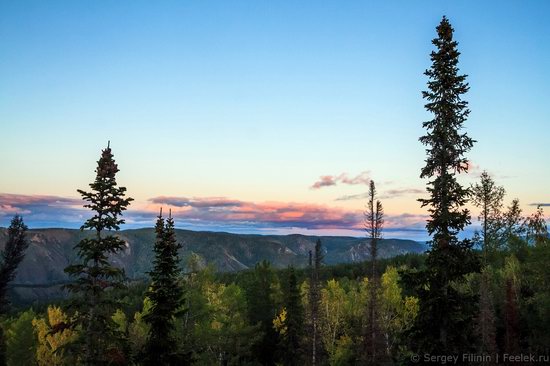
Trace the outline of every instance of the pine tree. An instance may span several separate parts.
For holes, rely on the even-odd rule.
[[[174,221],[170,213],[168,219],[164,221],[161,211],[158,217],[155,228],[156,238],[154,249],[155,256],[153,269],[149,274],[152,281],[146,296],[151,300],[152,306],[148,314],[144,316],[144,320],[150,325],[149,335],[146,347],[146,365],[169,365],[177,363],[177,344],[174,334],[174,318],[181,313],[180,309],[183,303],[183,289],[180,283],[181,272],[178,251],[182,246],[177,242],[174,226]]]
[[[311,314],[310,324],[311,338],[311,365],[314,366],[320,364],[321,344],[319,333],[320,326],[319,323],[319,310],[320,298],[319,273],[324,257],[322,250],[321,240],[317,239],[315,247],[315,252],[313,258],[310,250],[309,255],[310,279],[309,284],[310,288],[309,295],[309,307]]]
[[[111,340],[116,339],[116,332],[111,316],[114,311],[115,302],[106,296],[106,291],[124,288],[124,273],[122,269],[115,266],[109,262],[109,256],[120,252],[126,245],[124,240],[112,233],[119,230],[120,226],[125,221],[120,217],[133,198],[125,198],[126,188],[117,186],[116,174],[119,170],[109,145],[102,152],[101,156],[97,163],[95,182],[89,184],[91,191],[78,190],[84,201],[89,202],[83,206],[90,209],[96,214],[82,225],[81,230],[88,230],[93,231],[94,235],[82,239],[76,246],[80,263],[68,266],[65,270],[75,281],[65,287],[75,296],[72,300],[71,307],[73,311],[72,327],[82,327],[82,336],[77,345],[81,347],[80,354],[85,365],[100,365],[107,364],[111,358],[119,357],[117,349],[112,347]]]
[[[26,238],[27,226],[25,225],[21,216],[15,215],[10,224],[8,231],[8,239],[1,256],[0,269],[0,314],[4,314],[8,303],[6,296],[8,283],[12,281],[16,276],[17,268],[23,259],[29,244]],[[0,325],[0,366],[6,365],[6,346],[4,332]]]
[[[489,257],[494,251],[500,248],[500,241],[501,231],[504,226],[503,218],[501,214],[502,204],[505,192],[503,186],[497,186],[492,178],[487,171],[482,171],[480,182],[472,186],[471,191],[472,202],[476,207],[481,208],[481,212],[479,218],[482,224],[482,249],[484,264],[486,265]]]
[[[426,226],[428,232],[432,237],[425,270],[413,276],[420,302],[420,309],[413,331],[413,347],[416,352],[439,354],[463,353],[472,347],[472,319],[476,309],[476,298],[460,292],[454,285],[463,281],[466,274],[479,271],[479,263],[472,249],[472,242],[468,240],[459,240],[457,236],[470,222],[469,210],[463,208],[468,199],[469,191],[457,182],[456,175],[469,169],[465,155],[472,147],[474,142],[466,133],[462,132],[463,125],[470,111],[462,97],[469,89],[465,75],[459,75],[457,42],[453,40],[453,30],[447,18],[443,18],[437,29],[438,37],[431,42],[437,47],[431,54],[432,66],[424,74],[429,77],[428,90],[423,92],[423,96],[427,101],[425,108],[434,115],[433,119],[422,124],[428,133],[419,139],[426,147],[427,157],[425,166],[421,169],[421,178],[432,178],[427,187],[430,198],[420,200],[423,208],[427,206],[430,216]]]
[[[303,332],[303,310],[301,302],[300,292],[297,283],[297,279],[294,267],[290,267],[288,271],[288,282],[285,290],[284,299],[284,303],[286,310],[286,318],[285,322],[286,328],[286,333],[283,339],[282,346],[282,356],[285,366],[294,366],[302,364],[301,339]]]
[[[365,213],[365,229],[369,240],[370,258],[370,269],[369,296],[366,333],[365,338],[366,357],[369,364],[377,365],[386,360],[386,350],[383,337],[380,331],[379,312],[379,293],[380,283],[376,268],[378,253],[378,243],[381,237],[384,219],[383,208],[381,202],[376,199],[376,190],[374,181],[370,180],[368,195],[369,199]]]

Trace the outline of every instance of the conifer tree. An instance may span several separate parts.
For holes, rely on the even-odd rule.
[[[370,180],[368,195],[369,199],[365,213],[365,229],[369,240],[370,258],[370,273],[368,310],[366,331],[365,338],[366,357],[369,364],[377,365],[386,360],[386,352],[383,337],[380,331],[379,312],[379,293],[380,283],[376,268],[378,253],[378,243],[381,237],[384,219],[383,208],[381,202],[376,199],[376,190],[374,181]]]
[[[303,332],[303,309],[301,303],[300,291],[298,287],[296,274],[293,266],[291,266],[288,271],[288,282],[285,290],[284,299],[284,303],[286,310],[286,318],[285,322],[286,328],[286,333],[283,338],[282,347],[282,357],[285,366],[294,366],[302,364],[301,339]]]
[[[8,238],[0,259],[0,313],[3,313],[7,302],[6,295],[8,283],[12,281],[16,276],[17,272],[17,268],[23,259],[29,244],[28,240],[26,238],[27,226],[25,225],[21,216],[15,215],[11,221],[8,231]]]
[[[21,216],[15,215],[10,224],[8,231],[8,239],[1,256],[0,269],[0,314],[3,314],[8,303],[6,297],[8,283],[12,281],[16,276],[17,272],[17,268],[23,259],[29,244],[26,238],[27,226],[25,225]],[[4,333],[0,325],[0,366],[6,365],[6,347]]]
[[[427,207],[430,215],[426,228],[432,239],[425,270],[414,276],[415,283],[420,302],[420,310],[413,331],[413,347],[416,352],[439,354],[463,353],[472,347],[472,321],[476,308],[476,297],[460,292],[455,285],[463,281],[466,274],[479,271],[479,263],[472,249],[472,242],[468,240],[459,240],[458,235],[470,222],[470,215],[468,210],[464,208],[470,191],[458,183],[456,175],[462,172],[467,172],[468,166],[465,155],[472,147],[474,142],[463,130],[469,111],[467,102],[463,100],[463,96],[469,89],[465,75],[459,75],[457,42],[453,40],[453,29],[447,18],[444,16],[437,28],[437,37],[432,42],[437,49],[431,53],[432,66],[424,74],[429,77],[428,90],[423,92],[423,96],[427,101],[425,108],[433,115],[433,119],[422,124],[428,132],[419,139],[426,147],[427,158],[421,172],[420,178],[431,178],[427,185],[429,198],[419,200],[423,207]]]
[[[315,247],[315,252],[313,258],[310,250],[309,255],[310,277],[309,285],[310,287],[309,296],[309,307],[311,314],[310,324],[311,338],[311,365],[314,366],[320,364],[321,344],[319,333],[320,326],[319,323],[319,309],[320,299],[319,272],[324,256],[322,250],[321,240],[317,239]]]
[[[181,272],[178,251],[182,246],[177,242],[174,226],[174,221],[170,213],[166,221],[162,218],[162,209],[155,225],[156,239],[154,246],[155,257],[152,270],[149,274],[151,278],[151,284],[146,296],[151,300],[152,305],[148,314],[144,316],[144,320],[150,325],[149,335],[146,347],[146,365],[169,365],[177,363],[177,344],[174,334],[174,321],[176,316],[180,314],[183,301],[183,289],[180,283]]]
[[[273,320],[276,315],[276,309],[272,294],[272,286],[276,280],[276,276],[271,267],[270,263],[265,260],[256,264],[251,283],[247,286],[246,293],[248,308],[248,317],[251,324],[259,324],[259,330],[263,333],[261,338],[258,343],[253,346],[254,354],[258,355],[258,358],[262,365],[275,365],[275,354],[277,343],[277,333],[273,326]]]
[[[103,365],[108,363],[110,358],[117,357],[117,350],[112,347],[112,340],[116,338],[116,330],[111,318],[115,305],[114,301],[106,296],[106,291],[124,288],[124,270],[109,263],[109,256],[117,253],[125,248],[125,241],[119,237],[114,235],[113,231],[118,231],[124,222],[121,217],[133,198],[125,198],[126,188],[117,186],[116,174],[119,170],[108,143],[107,148],[103,150],[97,164],[95,181],[89,184],[91,191],[78,190],[86,204],[83,206],[92,210],[95,214],[82,225],[81,230],[90,230],[94,234],[81,240],[75,247],[77,251],[80,263],[68,266],[65,271],[75,281],[65,287],[74,295],[71,305],[73,312],[72,327],[80,326],[82,330],[82,336],[76,345],[81,347],[80,354],[84,365]]]
[[[500,242],[501,230],[504,225],[503,218],[501,214],[502,204],[505,192],[503,186],[497,186],[492,178],[487,171],[482,171],[480,182],[473,185],[471,191],[472,203],[481,210],[479,218],[482,224],[482,250],[484,263],[486,266],[489,255],[500,247]]]

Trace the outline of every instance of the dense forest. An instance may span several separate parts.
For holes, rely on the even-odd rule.
[[[15,216],[8,230],[9,237],[1,257],[0,280],[1,323],[0,332],[0,365],[339,365],[454,364],[550,364],[550,241],[542,206],[531,212],[523,213],[518,199],[507,199],[505,189],[486,171],[473,186],[462,185],[458,178],[470,168],[467,154],[477,142],[464,133],[464,124],[470,111],[464,97],[470,87],[458,67],[459,53],[450,22],[444,17],[438,26],[429,69],[425,71],[429,87],[422,93],[433,119],[422,124],[427,133],[419,139],[426,148],[426,161],[419,175],[427,180],[427,197],[418,201],[430,212],[426,228],[431,237],[429,250],[424,254],[411,254],[379,259],[378,244],[384,232],[384,209],[371,180],[365,214],[365,245],[369,245],[370,259],[362,263],[328,265],[323,262],[323,243],[318,241],[306,267],[275,269],[266,261],[258,262],[253,270],[220,273],[194,256],[180,259],[173,215],[161,209],[155,224],[154,261],[146,282],[128,282],[123,270],[108,260],[126,244],[116,233],[124,223],[123,213],[133,202],[115,179],[119,170],[109,145],[102,152],[89,190],[78,190],[92,215],[81,227],[94,233],[74,245],[79,259],[64,270],[72,279],[65,287],[67,299],[51,304],[37,303],[28,309],[9,303],[9,288],[28,245],[23,217]],[[467,204],[474,206],[481,226],[472,238],[463,239],[461,234],[472,220]]]

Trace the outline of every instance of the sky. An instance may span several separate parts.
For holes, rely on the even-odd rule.
[[[472,163],[470,173],[459,178],[465,186],[475,182],[484,169],[507,191],[505,204],[518,197],[527,216],[540,204],[550,205],[549,138],[550,54],[549,1],[202,1],[0,1],[0,226],[7,226],[14,213],[21,213],[30,227],[79,227],[88,215],[76,190],[85,189],[94,178],[94,169],[102,148],[110,141],[119,168],[118,181],[135,200],[126,215],[126,228],[152,226],[159,207],[172,208],[178,228],[249,233],[293,233],[360,236],[368,181],[374,179],[386,216],[384,236],[425,240],[426,211],[416,200],[425,196],[426,181],[419,178],[426,152],[417,139],[424,133],[420,124],[429,118],[421,95],[427,80],[422,71],[430,66],[431,39],[443,14],[451,20],[461,53],[459,69],[468,76],[471,115],[464,127],[477,142],[467,157]],[[474,225],[478,210],[472,207]]]

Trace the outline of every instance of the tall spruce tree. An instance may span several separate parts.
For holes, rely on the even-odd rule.
[[[84,201],[89,202],[83,206],[91,209],[95,214],[82,225],[81,230],[91,230],[95,234],[81,240],[76,246],[80,263],[68,266],[65,270],[74,281],[65,287],[74,295],[71,305],[73,312],[72,326],[80,326],[82,335],[77,344],[80,348],[81,362],[86,365],[103,365],[109,363],[111,359],[119,356],[117,349],[112,347],[117,337],[116,328],[111,317],[114,310],[115,302],[111,297],[106,297],[106,291],[124,288],[124,270],[109,263],[109,256],[120,252],[126,245],[123,239],[114,235],[113,231],[118,231],[124,222],[121,217],[133,198],[125,198],[126,188],[117,186],[116,175],[119,170],[108,143],[107,148],[103,150],[97,164],[95,181],[89,184],[91,191],[78,190]]]
[[[174,226],[174,221],[170,213],[165,223],[161,210],[155,226],[156,238],[154,246],[155,257],[152,270],[149,274],[151,278],[151,285],[146,295],[151,301],[152,305],[149,313],[143,318],[150,326],[146,350],[145,365],[164,365],[181,364],[181,359],[178,364],[177,344],[174,334],[174,321],[176,316],[180,314],[183,301],[183,289],[180,282],[181,276],[180,261],[178,251],[182,246],[177,242]]]
[[[368,364],[378,365],[382,362],[387,361],[385,344],[384,339],[380,331],[379,312],[379,296],[380,280],[376,269],[378,254],[378,243],[381,237],[384,220],[382,203],[376,199],[376,190],[374,181],[370,180],[368,195],[369,199],[365,213],[365,228],[369,242],[370,256],[370,269],[369,298],[367,310],[367,322],[365,338],[366,360]]]
[[[413,328],[412,342],[415,352],[438,354],[458,354],[471,349],[473,344],[472,337],[473,332],[472,321],[477,307],[475,296],[462,293],[455,285],[463,281],[466,274],[479,271],[479,261],[472,249],[472,242],[468,240],[459,240],[458,235],[470,222],[470,215],[468,210],[464,208],[470,191],[458,183],[456,175],[462,172],[467,172],[468,166],[465,154],[472,148],[474,141],[461,130],[470,112],[462,96],[469,90],[465,75],[459,75],[457,42],[453,40],[453,29],[447,18],[444,16],[437,28],[437,37],[432,42],[437,49],[431,53],[432,66],[424,74],[429,77],[428,90],[422,93],[427,102],[424,106],[435,118],[422,124],[428,133],[419,139],[427,148],[426,164],[421,171],[420,178],[431,178],[427,185],[429,198],[420,200],[423,208],[427,206],[430,216],[426,226],[428,233],[432,236],[431,245],[426,263],[426,269],[414,276],[419,299],[420,310]]]
[[[303,308],[302,308],[300,292],[298,287],[296,274],[293,266],[288,268],[288,281],[285,289],[284,298],[284,303],[287,313],[285,322],[286,328],[286,333],[283,337],[281,350],[283,362],[285,366],[294,366],[303,364],[302,355],[301,339],[303,335]]]
[[[315,251],[313,257],[311,251],[309,253],[309,259],[310,275],[309,284],[310,288],[309,293],[309,306],[311,319],[309,321],[310,326],[311,348],[311,365],[314,366],[321,363],[320,361],[321,349],[321,340],[319,334],[320,330],[319,319],[320,291],[319,278],[319,273],[324,257],[322,250],[322,244],[320,239],[317,239],[315,246]]]
[[[16,276],[17,272],[17,268],[23,259],[29,243],[26,237],[27,227],[24,223],[21,216],[15,215],[11,221],[8,231],[8,238],[0,259],[0,315],[5,313],[8,302],[6,298],[8,285]],[[0,325],[0,366],[6,365],[6,344],[3,329]]]

